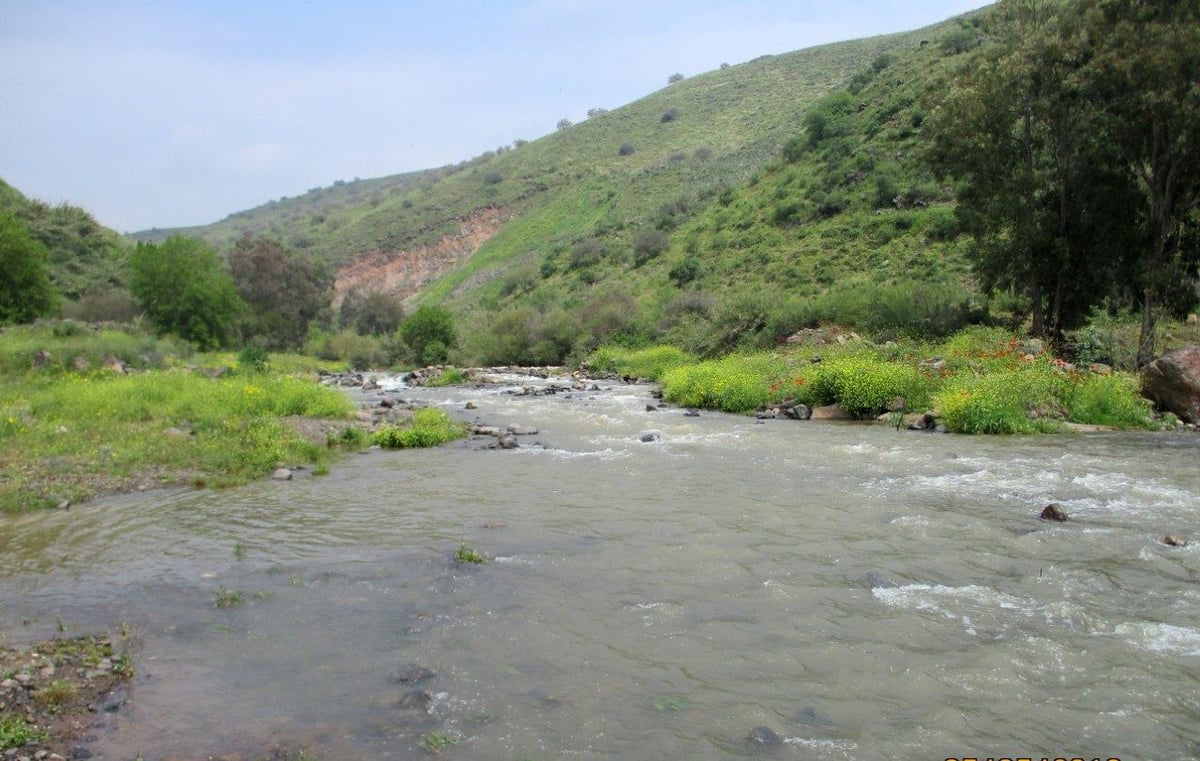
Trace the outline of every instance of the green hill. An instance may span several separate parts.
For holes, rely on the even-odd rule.
[[[242,212],[205,227],[141,232],[133,237],[150,241],[177,232],[203,237],[223,249],[243,233],[271,235],[295,249],[340,268],[339,297],[350,289],[393,292],[410,301],[444,302],[460,314],[486,313],[485,322],[511,309],[532,310],[528,321],[543,323],[588,309],[637,316],[636,333],[651,333],[680,289],[668,272],[696,257],[702,263],[687,289],[753,288],[765,278],[794,277],[814,267],[812,246],[825,228],[809,228],[798,215],[781,226],[773,205],[798,176],[823,169],[805,164],[777,166],[781,151],[803,128],[804,116],[819,99],[885,60],[904,77],[923,78],[922,67],[945,68],[941,39],[962,31],[962,22],[954,20],[914,32],[840,43],[757,59],[679,81],[619,109],[595,111],[585,122],[561,128],[544,138],[491,152],[454,166],[378,179],[344,182]],[[860,246],[848,243],[837,266],[815,274],[806,290],[813,293],[850,270],[869,268],[882,261],[847,260]],[[870,115],[887,123],[902,105],[875,91]],[[594,304],[600,290],[621,292],[616,304]],[[613,325],[592,325],[591,341],[613,332]],[[892,210],[901,226],[921,215]],[[813,177],[803,184],[827,185],[828,179]],[[485,346],[475,346],[474,353],[495,354]],[[904,261],[927,255],[906,251]],[[568,348],[561,337],[553,354]]]
[[[0,179],[0,213],[12,214],[24,225],[31,235],[48,249],[50,257],[50,280],[55,289],[66,301],[66,307],[69,315],[73,306],[85,300],[97,307],[106,304],[114,309],[108,317],[122,320],[131,316],[125,285],[127,277],[125,255],[131,244],[121,235],[97,222],[90,213],[78,207],[65,204],[54,206],[29,198]],[[106,310],[101,309],[96,313],[104,314]]]

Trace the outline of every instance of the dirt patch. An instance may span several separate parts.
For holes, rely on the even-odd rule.
[[[127,699],[127,682],[133,675],[133,662],[123,640],[118,648],[110,637],[84,636],[45,641],[26,649],[7,649],[0,653],[0,750],[7,758],[55,761],[88,756],[78,751],[108,716],[119,711]]]
[[[336,276],[333,309],[337,310],[348,292],[353,290],[394,294],[404,300],[419,292],[422,288],[463,263],[481,246],[497,233],[508,217],[501,209],[489,207],[478,210],[460,220],[459,230],[432,244],[399,251],[376,251],[341,267]]]

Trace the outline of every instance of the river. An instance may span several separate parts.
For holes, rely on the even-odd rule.
[[[441,406],[460,419],[537,428],[516,450],[485,449],[485,438],[436,449],[349,454],[326,474],[218,491],[170,491],[104,500],[70,509],[3,519],[0,547],[0,634],[9,645],[55,634],[126,628],[134,635],[138,673],[125,706],[102,722],[88,747],[97,759],[261,758],[262,749],[291,744],[317,759],[415,759],[444,742],[446,758],[512,759],[601,758],[655,759],[753,757],[850,760],[1050,757],[1172,761],[1200,756],[1200,541],[1178,548],[1161,543],[1165,534],[1200,540],[1200,436],[1118,433],[1024,437],[969,437],[899,431],[880,424],[800,422],[648,408],[649,387],[615,384],[587,391],[520,397],[509,387],[394,390],[393,395]],[[1071,517],[1065,524],[1041,521],[1037,513],[1057,501]],[[455,561],[463,543],[487,557],[481,566]],[[213,603],[220,592],[239,593],[244,604],[220,609]]]

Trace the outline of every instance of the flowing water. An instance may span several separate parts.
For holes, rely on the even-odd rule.
[[[537,427],[516,451],[485,450],[482,439],[432,450],[350,454],[327,475],[219,491],[182,491],[127,497],[50,513],[3,519],[0,536],[0,634],[9,645],[67,631],[112,630],[124,622],[136,636],[138,673],[127,704],[94,733],[94,759],[188,759],[240,753],[244,759],[285,740],[321,759],[424,758],[427,743],[453,739],[447,758],[651,758],[942,759],[972,756],[1191,759],[1200,751],[1200,544],[1179,548],[1160,542],[1165,533],[1200,539],[1200,438],[1193,434],[1106,434],[1027,437],[965,437],[897,431],[885,425],[817,423],[647,410],[647,387],[617,387],[549,396],[515,396],[501,388],[395,391],[486,423]],[[1072,516],[1066,524],[1042,522],[1037,512],[1054,500]],[[486,565],[458,564],[454,552],[464,543],[490,558]],[[213,605],[219,590],[243,592],[245,604],[222,610]]]

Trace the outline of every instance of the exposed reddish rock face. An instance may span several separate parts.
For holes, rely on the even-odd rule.
[[[1153,401],[1160,409],[1171,412],[1186,422],[1200,425],[1200,345],[1175,350],[1167,353],[1150,363],[1142,372],[1144,395]]]
[[[461,220],[458,232],[447,236],[433,244],[400,251],[379,251],[368,254],[341,267],[336,274],[333,308],[337,310],[348,292],[356,289],[366,293],[378,292],[396,295],[403,299],[409,298],[426,285],[464,263],[475,251],[500,230],[507,217],[500,208],[483,208]]]

